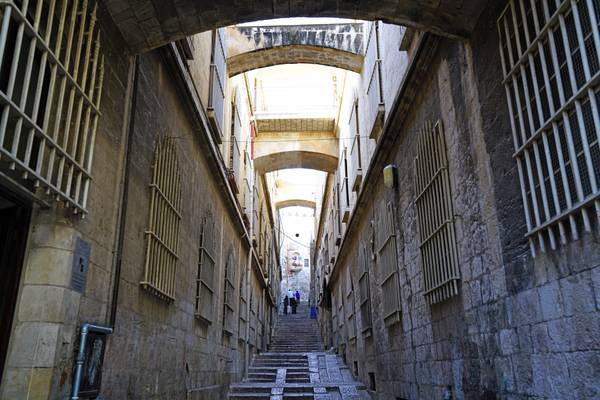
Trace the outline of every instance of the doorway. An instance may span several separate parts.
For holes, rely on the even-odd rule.
[[[16,303],[24,257],[31,212],[31,205],[20,201],[0,188],[0,328],[0,375],[1,380],[7,355],[12,324]]]

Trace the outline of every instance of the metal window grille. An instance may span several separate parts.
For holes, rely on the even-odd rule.
[[[392,202],[382,201],[381,204],[376,232],[377,236],[376,242],[377,246],[378,261],[380,269],[380,284],[383,294],[383,317],[386,327],[400,321],[400,296],[398,274],[398,267],[394,212]]]
[[[338,335],[340,339],[340,343],[344,343],[347,338],[347,334],[345,321],[344,298],[344,281],[342,280],[336,294],[337,299],[336,303],[338,308],[337,309],[338,319],[337,317],[338,323]]]
[[[441,120],[433,127],[428,122],[421,132],[418,140],[417,155],[415,159],[416,195],[415,200],[420,239],[420,250],[423,268],[425,292],[425,296],[430,305],[438,303],[458,294],[459,270],[458,257],[454,224],[454,218],[444,135]]]
[[[370,138],[376,140],[383,125],[384,108],[383,89],[383,84],[381,72],[381,58],[379,40],[379,21],[370,22],[370,26],[365,50],[364,69],[367,75],[365,75],[366,99],[367,105],[365,114],[366,124]]]
[[[152,181],[150,186],[151,190],[150,211],[148,229],[145,233],[147,241],[144,279],[141,283],[142,287],[162,299],[170,301],[175,299],[176,269],[178,257],[178,241],[182,199],[181,192],[181,177],[175,145],[174,141],[168,138],[156,145]]]
[[[238,331],[240,336],[245,334],[248,322],[247,301],[247,274],[245,268],[242,267],[242,271],[239,290],[240,295],[239,312],[239,316]]]
[[[370,259],[368,252],[367,246],[361,243],[358,254],[359,272],[360,270],[359,285],[360,311],[361,323],[361,331],[363,334],[370,330],[372,325],[370,289],[369,263]]]
[[[13,178],[25,189],[40,195],[44,193],[73,208],[74,213],[86,213],[94,145],[98,121],[104,71],[104,60],[100,50],[100,31],[96,25],[97,2],[85,0],[37,0],[16,2],[8,0],[0,2],[0,100],[2,112],[0,118],[0,160],[0,171]]]
[[[232,114],[230,142],[229,176],[229,180],[232,185],[234,193],[239,193],[241,188],[241,161],[240,139],[242,128],[241,119],[239,113],[238,100],[240,96],[236,95],[235,100],[232,104]]]
[[[196,317],[206,322],[211,323],[214,318],[214,304],[215,290],[214,285],[216,244],[216,238],[217,234],[213,217],[211,213],[207,213],[203,219],[199,245],[199,256],[197,269],[196,286],[195,313]]]
[[[338,168],[338,173],[340,184],[340,207],[342,219],[342,222],[347,223],[349,220],[351,209],[350,185],[349,181],[348,170],[347,154],[347,150],[348,149],[344,148],[341,153]]]
[[[235,277],[235,261],[233,253],[229,253],[225,267],[223,306],[223,331],[231,335],[235,333],[235,287],[234,283]]]
[[[355,99],[352,105],[349,122],[349,131],[352,138],[352,143],[350,153],[352,172],[352,184],[351,182],[352,191],[357,192],[359,191],[362,180],[362,166],[361,143],[359,124],[359,120],[358,99]]]
[[[352,340],[356,338],[356,324],[355,307],[354,288],[350,268],[348,268],[346,276],[347,281],[346,284],[345,314],[347,319],[347,323],[348,339]]]
[[[223,136],[225,128],[224,124],[225,112],[225,95],[226,91],[225,87],[226,79],[226,47],[224,39],[225,29],[218,29],[213,31],[212,40],[212,46],[210,70],[209,90],[208,107],[207,105],[208,116],[215,133],[214,138],[218,143],[222,143]]]
[[[600,3],[596,0],[563,1],[545,0],[530,1],[512,0],[498,19],[498,27],[505,88],[510,112],[515,151],[530,245],[534,256],[537,248],[544,253],[548,242],[554,250],[559,240],[563,245],[569,239],[578,240],[581,225],[585,231],[591,231],[594,219],[600,218],[599,186],[600,172],[600,114],[598,108],[600,93]]]

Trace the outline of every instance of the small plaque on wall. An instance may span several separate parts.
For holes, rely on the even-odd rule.
[[[79,238],[77,238],[74,251],[73,260],[71,282],[71,288],[79,293],[83,293],[85,290],[88,270],[89,268],[89,262],[91,247],[89,243]]]

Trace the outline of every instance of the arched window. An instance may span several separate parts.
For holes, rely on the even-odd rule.
[[[235,287],[234,283],[235,279],[235,272],[236,268],[235,263],[235,259],[232,251],[230,250],[225,267],[223,306],[223,331],[232,336],[235,332],[235,291]]]
[[[147,244],[144,279],[141,283],[145,289],[164,300],[171,301],[175,299],[176,273],[179,229],[181,217],[181,178],[175,145],[171,139],[166,139],[156,146],[151,188],[149,224],[146,233],[146,240]]]

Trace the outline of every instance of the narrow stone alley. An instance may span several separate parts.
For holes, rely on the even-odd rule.
[[[307,303],[301,303],[296,314],[280,314],[275,325],[273,341],[267,352],[261,353],[254,356],[246,376],[242,382],[232,385],[228,395],[229,399],[243,400],[248,399],[282,400],[286,399],[305,400],[364,400],[371,399],[364,384],[356,381],[342,359],[332,351],[324,351],[318,327],[315,320],[310,318]]]
[[[0,400],[222,400],[227,399],[520,400],[600,400],[600,0],[0,0]],[[299,304],[298,314],[282,312]]]

